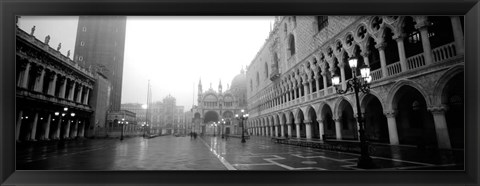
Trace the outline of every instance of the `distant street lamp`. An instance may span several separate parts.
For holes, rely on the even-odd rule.
[[[241,113],[240,117],[237,113],[235,116],[236,119],[241,122],[242,134],[242,138],[241,143],[245,143],[246,141],[245,142],[244,129],[244,120],[247,120],[249,115],[250,114],[244,114],[244,110],[242,108]]]
[[[361,90],[364,93],[368,93],[370,88],[369,84],[371,80],[370,72],[370,68],[368,66],[364,66],[360,67],[361,78],[357,78],[356,70],[357,66],[357,58],[351,57],[348,62],[352,70],[353,78],[347,81],[347,85],[346,90],[341,90],[340,85],[340,79],[338,75],[335,75],[332,79],[332,83],[336,88],[338,94],[344,94],[349,91],[353,91],[355,95],[356,101],[357,116],[357,121],[360,127],[359,131],[360,135],[360,139],[361,155],[357,164],[357,167],[362,168],[371,168],[375,167],[372,159],[369,155],[368,148],[368,143],[366,140],[365,131],[365,127],[364,118],[362,117],[359,100],[359,96],[358,95]]]
[[[213,135],[215,138],[216,134],[216,126],[217,126],[215,122],[213,124],[214,133],[213,131]]]
[[[121,123],[120,121],[121,127],[121,136],[120,140],[123,140],[124,127],[124,123],[125,119],[123,117]]]
[[[223,118],[221,122],[220,121],[221,127],[221,137],[224,138],[224,129],[225,121]]]

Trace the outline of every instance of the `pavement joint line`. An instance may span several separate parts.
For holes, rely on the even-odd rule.
[[[224,158],[217,154],[215,150],[213,150],[213,148],[207,144],[203,138],[200,138],[204,144],[214,155],[228,170],[237,170],[236,168],[232,166],[229,162],[224,159]]]
[[[259,163],[257,164],[233,164],[233,166],[251,166],[249,165],[254,166],[269,165],[275,165],[272,163]]]

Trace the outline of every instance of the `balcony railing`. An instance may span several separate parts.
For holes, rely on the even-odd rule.
[[[456,56],[456,52],[454,43],[448,43],[450,44],[443,45],[434,49],[433,48],[432,54],[433,52],[433,62],[439,62],[450,59],[451,58]]]
[[[417,68],[425,65],[425,59],[423,53],[421,53],[414,56],[407,58],[407,66],[408,70],[416,69]]]
[[[382,73],[381,68],[376,70],[375,70],[371,72],[372,81],[374,81],[382,78]]]
[[[387,66],[387,70],[388,76],[391,76],[397,74],[401,72],[401,66],[400,62],[398,62],[388,65]]]

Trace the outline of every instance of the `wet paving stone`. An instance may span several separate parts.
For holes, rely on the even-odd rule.
[[[24,170],[307,170],[319,171],[324,170],[359,170],[356,166],[359,154],[332,151],[274,143],[269,138],[252,136],[245,144],[238,138],[226,138],[206,136],[195,139],[188,137],[161,136],[154,138],[146,139],[139,137],[127,138],[122,141],[118,139],[89,139],[60,142],[21,144],[17,145],[17,170]],[[401,151],[396,153],[386,154],[380,156],[381,150],[372,157],[377,170],[427,169],[449,161],[441,158],[424,160],[424,155],[415,156],[411,154],[403,155],[405,153],[397,148],[390,151]]]

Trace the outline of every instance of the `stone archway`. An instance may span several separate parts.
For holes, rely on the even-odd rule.
[[[317,119],[317,115],[313,107],[308,107],[307,110],[307,114],[309,119],[310,117],[311,125],[311,132],[312,136],[311,137],[316,139],[320,139],[320,134],[319,127]]]
[[[338,106],[337,114],[340,125],[342,139],[352,139],[356,140],[359,139],[358,136],[358,128],[356,118],[354,117],[354,113],[353,108],[350,103],[346,100],[342,99]]]
[[[464,117],[465,113],[464,106],[464,71],[455,75],[449,80],[444,89],[442,93],[442,104],[447,106],[447,109],[445,113],[445,117],[447,124],[448,131],[452,148],[464,148],[464,128],[465,122]]]
[[[436,133],[432,114],[427,109],[427,103],[421,92],[415,88],[409,85],[402,85],[395,93],[392,99],[392,109],[397,111],[396,120],[399,138],[399,142],[402,144],[408,144],[417,145],[421,147],[430,146],[437,146]]]
[[[217,112],[213,111],[207,111],[204,115],[204,123],[214,122],[218,122],[219,120],[219,114]]]
[[[389,143],[388,125],[386,116],[384,114],[382,105],[380,101],[376,96],[371,94],[368,94],[363,97],[361,105],[363,111],[363,115],[365,120],[365,129],[368,140],[378,142],[385,143]]]
[[[328,104],[324,104],[322,108],[321,109],[321,118],[323,121],[324,130],[324,134],[326,138],[335,138],[336,136],[335,123],[333,119],[333,114],[332,110]]]

